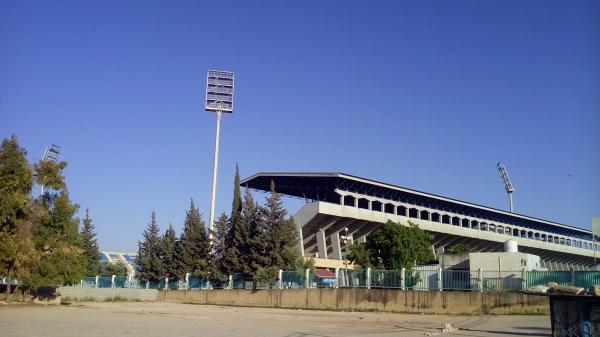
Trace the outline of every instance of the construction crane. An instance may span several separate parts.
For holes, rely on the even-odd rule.
[[[43,161],[50,161],[57,162],[61,154],[61,147],[57,145],[53,144],[52,144],[48,146],[47,146],[44,153],[42,160]],[[44,185],[42,185],[40,195],[44,195]]]
[[[511,214],[513,211],[513,203],[512,194],[514,191],[514,187],[513,187],[508,174],[505,166],[500,162],[497,163],[497,168],[501,178],[502,178],[505,188],[506,191],[509,197],[509,207]]]

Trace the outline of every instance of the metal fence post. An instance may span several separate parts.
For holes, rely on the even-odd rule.
[[[404,290],[405,290],[405,273],[406,271],[404,267],[402,269],[401,267],[400,281],[401,285],[401,289]]]
[[[282,281],[283,275],[283,270],[279,269],[278,274],[278,288],[281,289],[283,288],[283,279]]]
[[[99,286],[99,278],[98,274],[95,278],[95,288],[98,288]]]
[[[112,275],[111,280],[111,288],[115,288],[116,287],[115,282],[115,275]]]
[[[483,272],[482,268],[479,268],[478,271],[479,284],[479,288],[480,292],[483,292]]]
[[[335,268],[335,278],[336,280],[334,284],[334,288],[338,288],[339,286],[339,268]]]
[[[190,273],[186,273],[185,276],[185,285],[184,285],[186,290],[189,289],[189,279]]]
[[[231,274],[229,274],[228,279],[228,289],[233,289],[233,275]]]
[[[524,267],[522,270],[522,289],[520,290],[526,290],[527,288],[527,271]]]
[[[145,288],[148,289],[149,289],[149,281],[147,280],[145,284]]]
[[[166,277],[165,278],[164,290],[167,290],[168,288],[169,279],[170,278]]]
[[[309,277],[310,273],[310,269],[305,269],[305,288],[310,288],[310,282]]]
[[[371,285],[371,268],[369,267],[366,272],[366,288],[369,289],[370,289]]]
[[[442,278],[443,276],[442,274],[443,272],[441,267],[438,268],[437,277],[437,286],[439,291],[442,291],[443,289],[443,282]]]

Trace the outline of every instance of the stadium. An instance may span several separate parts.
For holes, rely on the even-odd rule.
[[[521,214],[514,213],[455,199],[342,173],[258,173],[240,182],[242,186],[255,190],[268,192],[273,181],[279,194],[303,199],[307,202],[293,217],[301,239],[299,248],[305,257],[314,259],[316,267],[342,268],[345,254],[342,236],[349,237],[349,241],[365,242],[368,235],[379,226],[389,220],[402,223],[413,222],[434,236],[433,251],[437,254],[444,253],[444,248],[459,244],[467,244],[476,252],[502,252],[505,242],[512,239],[518,243],[519,251],[539,256],[542,268],[549,270],[592,270],[596,264],[598,244],[590,230],[580,228]]]

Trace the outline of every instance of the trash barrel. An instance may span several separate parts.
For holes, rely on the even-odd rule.
[[[589,337],[600,337],[600,297],[594,296],[583,296],[560,294],[550,294],[550,303],[552,336],[555,337],[570,337],[574,336]]]

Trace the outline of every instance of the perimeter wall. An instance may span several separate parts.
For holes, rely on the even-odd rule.
[[[250,290],[243,289],[223,290],[162,290],[158,292],[158,301],[198,304],[301,309],[357,311],[370,311],[435,314],[549,314],[549,301],[547,297],[513,292],[505,293],[497,293],[450,291],[421,291],[390,289],[331,288],[313,288],[309,289],[272,289]]]

